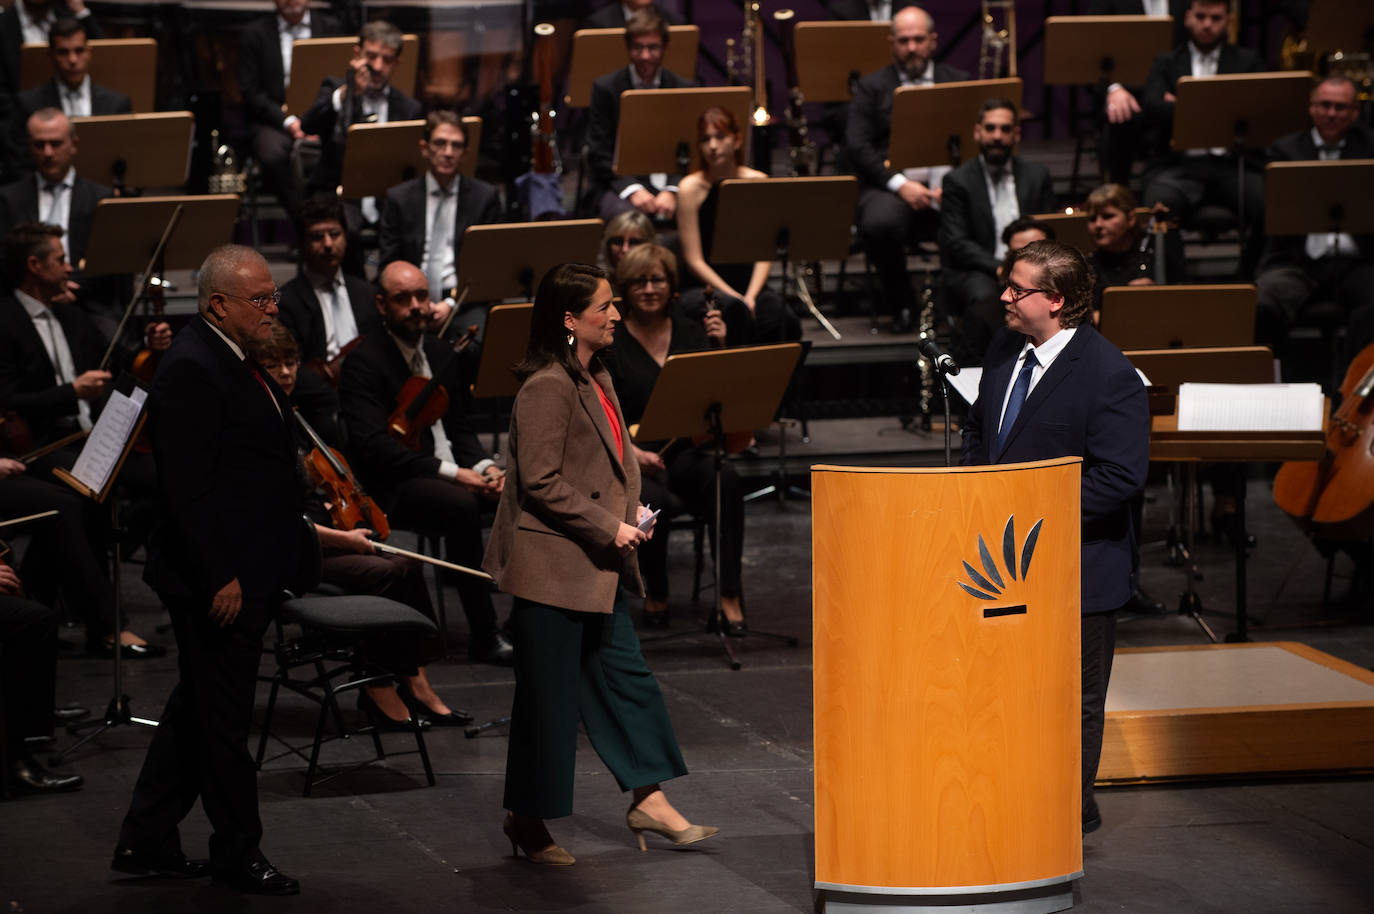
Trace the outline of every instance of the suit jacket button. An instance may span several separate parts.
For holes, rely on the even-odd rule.
[[[598,499],[600,495],[599,491],[591,491],[591,499]]]

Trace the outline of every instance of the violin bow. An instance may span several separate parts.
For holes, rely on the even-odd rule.
[[[160,240],[153,253],[143,274],[142,279],[135,292],[111,338],[108,348],[98,366],[98,370],[107,370],[116,348],[123,335],[127,323],[136,305],[143,297],[152,279],[154,270],[161,260],[172,233],[179,222],[185,205],[178,202]]]

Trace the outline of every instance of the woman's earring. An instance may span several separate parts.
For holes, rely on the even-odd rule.
[[[574,346],[576,341],[575,335],[571,332],[569,332],[567,338],[567,343],[570,348]]]

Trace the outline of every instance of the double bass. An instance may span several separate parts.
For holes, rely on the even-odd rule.
[[[1374,535],[1374,343],[1363,349],[1350,364],[1341,387],[1342,403],[1333,415],[1328,430],[1326,455],[1319,461],[1290,461],[1283,464],[1275,478],[1273,490],[1276,503],[1306,531],[1326,539],[1341,541],[1358,541]]]

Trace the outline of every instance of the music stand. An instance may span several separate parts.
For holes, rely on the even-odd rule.
[[[1022,97],[1022,82],[1018,77],[1000,79],[953,82],[927,86],[900,87],[894,91],[891,133],[888,154],[888,166],[897,172],[907,168],[945,165],[957,167],[968,152],[977,148],[972,134],[982,105],[988,98],[1007,98],[1020,107]]]
[[[72,122],[82,147],[77,159],[77,173],[101,183],[109,183],[116,188],[171,188],[184,186],[189,170],[195,117],[188,111],[72,118]]]
[[[157,41],[151,38],[125,38],[121,39],[90,39],[87,43],[91,51],[89,73],[92,83],[128,94],[134,112],[153,112],[155,108]],[[21,53],[21,91],[42,85],[54,77],[47,44],[24,44]]]
[[[1100,85],[1104,91],[1111,83],[1142,84],[1146,81],[1156,55],[1171,50],[1174,21],[1171,16],[1112,15],[1108,16],[1050,16],[1045,19],[1044,80],[1045,85]]]
[[[721,517],[721,479],[726,453],[727,434],[749,431],[771,424],[802,353],[801,343],[778,344],[672,355],[667,358],[632,436],[638,440],[653,441],[677,438],[688,441],[705,436],[711,438],[714,455],[715,489],[715,519]],[[715,583],[714,629],[733,671],[742,667],[726,634],[720,583],[721,537],[718,529],[713,543]],[[798,638],[750,629],[748,635],[777,639],[796,647]],[[693,631],[640,640],[643,645],[698,634]]]
[[[728,179],[720,182],[720,197],[711,257],[720,263],[750,263],[778,259],[782,264],[785,284],[790,274],[805,307],[835,340],[842,336],[817,308],[802,277],[788,267],[794,262],[846,259],[850,244],[850,221],[856,206],[858,186],[854,176],[819,176],[757,179]]]
[[[743,160],[749,160],[752,90],[745,86],[717,88],[628,90],[621,94],[621,106],[612,168],[617,175],[662,173],[684,174],[695,168],[699,161],[697,121],[701,113],[710,107],[719,106],[732,112],[744,131],[746,144]]]
[[[213,248],[231,242],[239,205],[237,194],[187,196],[108,198],[100,201],[93,215],[90,240],[82,268],[87,275],[132,274],[146,267],[177,205],[184,207],[178,228],[169,242],[163,256],[163,268],[169,270],[198,269]]]
[[[129,374],[121,374],[110,397],[105,404],[72,469],[54,468],[52,474],[82,495],[99,504],[108,503],[113,534],[113,564],[112,583],[115,609],[112,696],[102,719],[68,725],[68,733],[90,731],[54,758],[59,762],[76,750],[104,732],[120,725],[157,727],[158,721],[133,716],[128,695],[123,693],[121,633],[124,629],[121,588],[121,531],[117,499],[107,499],[145,421],[146,392]]]
[[[533,306],[528,303],[495,304],[488,312],[477,371],[470,389],[474,398],[500,398],[513,397],[519,389],[519,382],[511,370],[525,357]]]
[[[1099,328],[1101,334],[1121,349],[1175,349],[1187,347],[1246,346],[1253,345],[1257,294],[1253,284],[1228,284],[1206,285],[1173,285],[1112,286],[1104,289]]]
[[[590,105],[593,84],[596,79],[626,65],[625,28],[581,29],[574,32],[565,103],[570,108],[582,108]],[[695,25],[671,25],[669,29],[669,40],[664,51],[663,68],[690,80],[695,72],[700,39],[700,28]]]
[[[1227,147],[1237,162],[1237,222],[1242,238],[1246,232],[1244,181],[1246,149],[1262,149],[1278,138],[1308,128],[1307,105],[1312,83],[1312,72],[1230,74],[1207,77],[1180,77],[1177,82],[1171,145],[1176,150]]]
[[[798,86],[807,102],[848,102],[852,97],[852,87],[863,76],[881,68],[891,61],[891,22],[855,21],[808,21],[795,24],[794,39]]]
[[[287,89],[283,113],[298,116],[303,115],[313,104],[325,79],[330,77],[348,79],[354,47],[358,44],[356,36],[302,39],[293,42],[291,82]],[[402,40],[402,47],[390,83],[413,98],[416,94],[418,72],[419,38],[413,34],[405,34]]]
[[[1315,64],[1325,54],[1338,50],[1356,53],[1369,50],[1371,42],[1374,38],[1374,7],[1368,4],[1337,2],[1333,0],[1312,0],[1303,37]]]
[[[603,229],[601,219],[583,219],[469,226],[466,230],[458,264],[459,289],[466,289],[469,300],[475,302],[515,299],[531,302],[538,282],[549,269],[563,263],[595,263]]]

